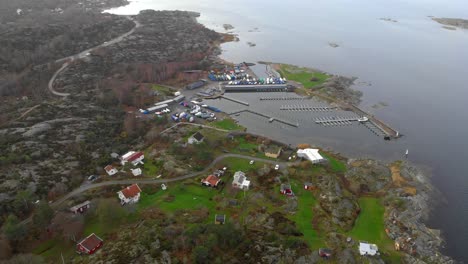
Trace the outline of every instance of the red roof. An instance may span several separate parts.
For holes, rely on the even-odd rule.
[[[219,184],[220,179],[217,177],[213,175],[209,175],[208,177],[203,180],[203,181],[208,183],[212,186],[217,186],[218,182]]]
[[[131,156],[127,158],[127,161],[131,162],[138,159],[145,154],[142,152],[137,152],[131,155]]]
[[[80,242],[77,244],[80,245],[89,251],[91,251],[100,245],[103,241],[103,240],[93,233],[92,234],[85,238]]]
[[[141,190],[138,185],[139,184],[134,184],[130,186],[129,186],[122,190],[121,191],[125,198],[130,198],[134,197],[141,192]]]
[[[105,172],[108,172],[114,169],[115,168],[111,165],[107,165],[104,169],[107,171]]]

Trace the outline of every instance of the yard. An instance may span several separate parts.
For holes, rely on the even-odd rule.
[[[341,161],[335,158],[330,155],[322,153],[322,156],[326,158],[329,162],[330,166],[334,173],[335,172],[345,172],[346,170],[346,165]]]
[[[254,164],[250,164],[250,160],[248,159],[237,158],[233,157],[230,157],[223,160],[222,163],[228,167],[230,171],[234,173],[234,172],[239,171],[247,172],[251,170],[255,170],[259,168],[264,165],[264,163],[255,161]]]
[[[356,240],[359,241],[365,241],[376,244],[381,252],[389,254],[389,259],[394,263],[398,263],[399,255],[394,249],[394,242],[386,235],[384,224],[384,215],[385,209],[381,202],[378,198],[367,197],[359,198],[359,204],[361,208],[361,211],[352,230],[348,234]]]
[[[285,64],[281,64],[279,71],[281,75],[289,80],[295,81],[303,84],[305,88],[312,88],[319,85],[323,84],[329,77],[327,74],[307,68],[304,68]]]
[[[213,122],[211,123],[214,127],[226,130],[244,130],[244,127],[241,126],[237,124],[234,120],[229,118],[222,119],[224,120]]]
[[[166,87],[156,84],[154,84],[153,86],[152,84],[152,89],[156,91],[157,91],[163,95],[172,95],[173,93],[174,92],[170,89]]]
[[[298,199],[298,206],[297,211],[291,218],[296,224],[299,230],[304,234],[304,238],[309,244],[312,249],[317,249],[324,246],[323,239],[313,227],[312,223],[313,217],[313,208],[316,206],[317,202],[312,192],[303,189],[302,184],[293,183],[292,188],[295,194]]]
[[[139,211],[150,207],[155,206],[164,211],[171,212],[180,209],[197,209],[205,207],[209,209],[210,213],[214,213],[215,203],[212,199],[216,194],[219,194],[218,190],[202,186],[194,183],[188,184],[181,183],[181,184],[168,185],[168,189],[165,191],[161,190],[151,195],[144,193],[142,193],[138,206]]]

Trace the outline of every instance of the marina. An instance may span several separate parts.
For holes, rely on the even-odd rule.
[[[269,123],[271,123],[275,121],[294,127],[299,127],[299,124],[290,122],[289,121],[274,117],[269,116],[259,112],[247,109],[243,109],[245,110],[241,110],[227,114],[233,116],[231,115],[237,116],[242,113],[244,112],[248,112],[254,114],[268,119]]]
[[[263,97],[258,99],[261,101],[266,100],[270,101],[273,100],[275,101],[278,100],[307,100],[307,98],[301,97]]]

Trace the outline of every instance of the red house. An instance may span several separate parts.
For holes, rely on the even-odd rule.
[[[82,203],[74,206],[70,208],[70,211],[76,214],[80,213],[81,214],[87,211],[90,207],[91,202],[90,201],[86,201]]]
[[[100,248],[101,248],[103,244],[103,240],[93,233],[92,234],[82,240],[77,245],[77,252],[80,254],[87,254],[91,255],[92,254]]]
[[[291,188],[291,185],[287,184],[281,184],[280,191],[281,194],[289,196],[294,196],[294,194]]]

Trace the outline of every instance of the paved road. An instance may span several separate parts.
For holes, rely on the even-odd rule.
[[[58,75],[65,69],[69,66],[72,61],[83,58],[88,56],[90,52],[91,52],[102,47],[106,47],[120,42],[133,33],[137,28],[142,25],[137,21],[128,16],[125,17],[135,23],[135,26],[129,31],[113,39],[91,48],[81,52],[55,61],[57,63],[63,63],[62,67],[56,71],[50,80],[48,84],[48,88],[51,93],[58,96],[65,97],[71,95],[68,93],[63,93],[55,91],[53,85]]]

